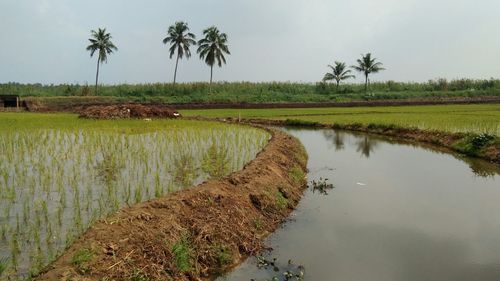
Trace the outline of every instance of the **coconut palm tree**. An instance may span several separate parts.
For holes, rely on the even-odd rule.
[[[338,91],[341,80],[342,81],[351,78],[355,78],[355,76],[354,75],[350,75],[351,71],[352,70],[346,69],[346,64],[342,62],[335,61],[335,66],[329,65],[327,66],[332,70],[331,74],[330,72],[326,73],[323,79],[323,81],[329,81],[334,80],[336,81],[337,89]]]
[[[102,62],[107,62],[107,56],[118,50],[116,46],[110,41],[112,37],[110,33],[106,33],[106,29],[97,28],[99,29],[97,31],[93,30],[91,32],[91,38],[87,40],[89,40],[91,44],[87,46],[86,50],[90,51],[90,55],[92,58],[94,54],[97,50],[98,54],[97,67],[96,75],[95,94],[97,95],[98,86],[99,66]]]
[[[182,59],[185,55],[187,59],[191,56],[190,47],[192,45],[196,45],[195,36],[194,34],[189,32],[188,24],[182,21],[178,21],[173,25],[169,27],[168,32],[168,36],[162,40],[164,44],[170,43],[170,58],[171,60],[177,50],[177,55],[175,68],[173,84],[175,85],[176,81],[176,77],[179,59]]]
[[[199,53],[200,59],[204,60],[206,64],[210,66],[211,71],[210,80],[210,84],[212,84],[213,71],[213,67],[217,60],[218,67],[222,67],[222,63],[226,64],[226,60],[224,54],[231,55],[227,45],[227,35],[224,33],[220,33],[217,27],[213,26],[204,30],[203,33],[205,37],[198,41],[199,46],[197,52]]]
[[[376,62],[376,58],[371,58],[371,53],[367,53],[366,55],[362,55],[362,58],[357,60],[358,65],[356,66],[350,66],[354,69],[358,71],[363,73],[365,77],[365,93],[368,89],[368,81],[369,83],[368,77],[370,73],[377,73],[381,71],[386,69],[382,67],[382,62]]]

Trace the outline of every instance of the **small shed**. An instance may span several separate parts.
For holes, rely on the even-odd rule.
[[[16,95],[0,95],[0,108],[6,107],[15,108],[19,108],[21,105],[20,97]]]

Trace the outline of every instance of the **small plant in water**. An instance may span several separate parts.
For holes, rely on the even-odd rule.
[[[320,178],[318,181],[314,180],[310,182],[309,186],[312,190],[314,194],[317,190],[320,194],[327,195],[328,195],[328,190],[330,190],[334,188],[333,184],[328,183],[328,179],[326,178],[324,179],[320,177]]]
[[[274,272],[276,275],[270,279],[266,279],[266,281],[280,281],[282,280],[287,281],[291,280],[302,281],[304,280],[305,270],[304,266],[300,265],[295,265],[290,259],[286,265],[280,265],[276,258],[271,259],[267,259],[262,256],[257,256],[257,267],[262,270],[266,270]],[[256,279],[251,279],[251,281],[256,281]]]

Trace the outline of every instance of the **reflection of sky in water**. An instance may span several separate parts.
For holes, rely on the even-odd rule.
[[[286,262],[288,258],[305,266],[306,280],[500,280],[500,203],[499,168],[482,161],[468,159],[468,163],[458,160],[452,155],[439,153],[420,147],[393,143],[362,135],[357,136],[347,133],[336,134],[330,130],[290,130],[304,143],[309,155],[309,180],[328,178],[336,187],[326,197],[308,192],[301,202],[299,208],[294,214],[294,220],[271,236],[268,243],[275,249],[270,255]],[[226,278],[229,280],[243,280],[268,278],[275,275],[255,268],[254,260],[250,259]],[[487,169],[489,177],[481,177],[471,171],[470,165]]]

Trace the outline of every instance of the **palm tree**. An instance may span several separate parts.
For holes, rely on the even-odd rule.
[[[371,59],[371,53],[367,53],[366,55],[362,55],[362,59],[357,59],[358,65],[356,66],[350,66],[354,69],[365,74],[365,93],[368,89],[368,77],[370,73],[377,73],[380,71],[385,70],[382,66],[382,62],[375,62],[376,58]]]
[[[86,50],[90,51],[91,58],[97,50],[98,54],[97,67],[96,75],[95,94],[97,95],[98,86],[99,66],[101,62],[107,62],[107,56],[118,50],[116,46],[110,41],[112,37],[110,33],[106,33],[106,29],[98,28],[97,32],[94,30],[91,31],[91,38],[87,40],[89,40],[91,44],[87,46]]]
[[[176,77],[178,64],[179,59],[183,59],[184,55],[188,58],[192,55],[189,49],[191,45],[195,45],[196,43],[194,34],[189,32],[188,24],[182,21],[178,21],[173,25],[169,27],[168,32],[168,36],[162,40],[164,44],[170,43],[171,47],[169,48],[170,54],[170,60],[177,50],[177,56],[174,74],[174,79],[173,84],[175,85],[176,81]]]
[[[350,75],[351,71],[352,70],[346,69],[346,64],[342,62],[335,61],[335,66],[329,65],[327,66],[332,70],[331,74],[330,72],[326,73],[323,79],[323,81],[336,80],[337,87],[337,91],[339,89],[339,85],[341,81],[351,78],[355,78],[355,76],[354,75]]]
[[[222,67],[222,63],[226,64],[226,60],[224,54],[230,54],[227,44],[227,35],[224,33],[222,33],[214,26],[208,28],[203,31],[205,37],[197,42],[199,46],[197,51],[200,55],[200,59],[205,60],[206,64],[210,66],[211,70],[210,80],[210,84],[212,84],[213,71],[213,67],[217,60],[218,67]]]

